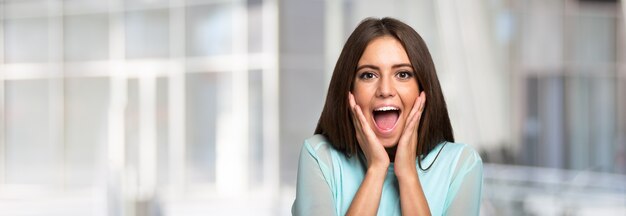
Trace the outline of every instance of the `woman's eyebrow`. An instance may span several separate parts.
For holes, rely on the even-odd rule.
[[[412,67],[412,65],[407,63],[402,63],[404,64],[397,64],[392,66],[392,68],[407,67],[413,68]]]
[[[367,64],[366,65],[362,65],[357,67],[356,71],[358,71],[364,68],[368,68],[376,70],[379,70],[380,68],[376,66]]]
[[[380,68],[376,66],[368,64],[367,64],[356,67],[358,68],[355,70],[358,71],[364,68],[369,68],[375,70],[380,70]],[[391,67],[393,68],[408,67],[412,68],[412,65],[407,63],[403,63],[399,64],[396,64]]]

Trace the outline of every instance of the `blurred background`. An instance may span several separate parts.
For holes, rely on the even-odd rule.
[[[626,6],[617,0],[401,0],[395,1],[311,0],[0,0],[0,215],[289,215],[295,192],[298,155],[303,140],[312,135],[321,112],[332,70],[346,38],[363,18],[391,16],[404,21],[421,34],[431,50],[449,109],[457,142],[467,143],[479,151],[485,163],[482,215],[626,215]]]

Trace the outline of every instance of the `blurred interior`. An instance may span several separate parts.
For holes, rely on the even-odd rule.
[[[392,16],[405,22],[419,32],[429,46],[447,102],[457,142],[468,143],[480,152],[485,164],[481,215],[626,215],[626,6],[617,0],[399,0],[395,1],[313,0],[0,0],[0,215],[289,215],[295,191],[298,154],[303,140],[312,135],[322,108],[332,70],[346,38],[362,18]]]

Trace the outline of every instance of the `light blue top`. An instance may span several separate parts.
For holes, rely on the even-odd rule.
[[[345,215],[365,175],[366,167],[366,160],[362,155],[349,157],[335,149],[323,135],[315,135],[305,140],[301,151],[298,170],[296,198],[292,207],[292,215]],[[421,170],[418,165],[418,175],[432,215],[478,215],[480,207],[482,180],[482,160],[476,151],[468,145],[445,142],[436,146],[421,162],[422,168],[426,168],[432,164],[431,168],[426,171]],[[391,164],[384,182],[377,215],[401,215],[399,191],[399,185]],[[440,150],[441,152],[438,158],[434,161],[435,157]]]

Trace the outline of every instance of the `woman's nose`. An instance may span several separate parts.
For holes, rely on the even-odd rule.
[[[393,83],[391,79],[387,78],[381,78],[379,81],[376,94],[378,97],[382,97],[383,98],[395,96],[395,88]]]

